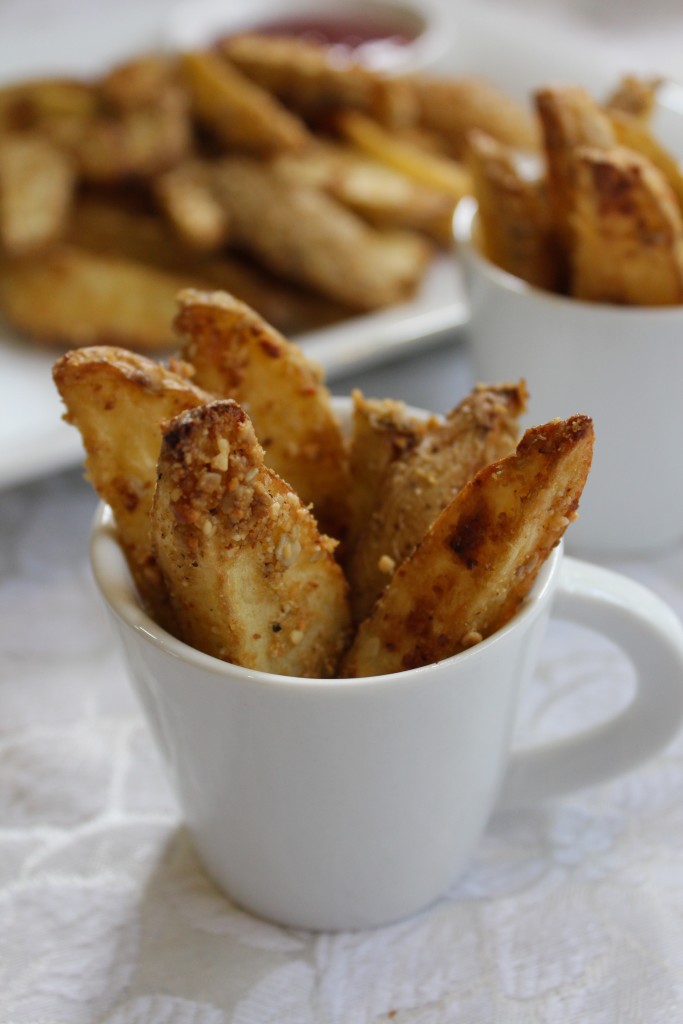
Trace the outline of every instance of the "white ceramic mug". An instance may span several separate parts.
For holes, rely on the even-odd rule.
[[[567,536],[568,550],[585,555],[642,555],[666,549],[683,538],[683,460],[680,453],[683,436],[683,307],[638,308],[586,302],[542,291],[493,265],[476,247],[476,202],[468,196],[459,204],[454,217],[454,229],[469,307],[468,340],[476,379],[489,382],[525,377],[531,394],[527,425],[582,412],[593,417],[596,435],[593,464],[580,506],[579,518]]]
[[[275,676],[225,663],[192,649],[157,627],[139,603],[107,508],[100,509],[93,528],[91,554],[95,577],[108,607],[135,686],[194,842],[209,874],[237,904],[259,915],[290,926],[325,930],[379,926],[419,910],[440,897],[465,868],[496,805],[542,799],[613,777],[653,754],[675,735],[683,718],[683,627],[669,607],[650,591],[616,573],[564,557],[561,545],[552,552],[522,610],[498,633],[461,654],[427,667],[373,678],[321,680]],[[636,696],[628,708],[605,725],[548,747],[510,754],[519,691],[533,670],[551,607],[558,616],[591,627],[618,644],[636,667]]]

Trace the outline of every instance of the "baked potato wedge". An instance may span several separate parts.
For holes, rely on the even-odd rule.
[[[392,463],[416,446],[426,433],[430,421],[410,412],[404,403],[396,400],[366,398],[358,389],[352,392],[352,420],[350,440],[349,526],[346,538],[346,549],[352,552],[366,527],[380,498],[385,477]]]
[[[0,254],[12,256],[25,256],[43,249],[60,238],[65,229],[74,194],[76,178],[73,162],[65,152],[38,133],[18,133],[0,135]]]
[[[514,453],[481,469],[442,512],[417,548],[395,574],[369,617],[361,624],[339,670],[343,678],[393,673],[437,662],[462,651],[491,635],[513,616],[528,593],[546,557],[575,515],[592,459],[593,429],[591,420],[584,415],[528,429]]]
[[[174,323],[181,340],[180,354],[194,369],[194,381],[201,387],[217,396],[234,399],[247,410],[265,454],[266,464],[291,485],[306,505],[311,504],[323,531],[339,539],[344,536],[348,517],[347,507],[349,482],[348,454],[320,369],[308,360],[300,347],[291,343],[248,306],[226,293],[203,293],[186,289],[179,296],[179,312]]]
[[[553,239],[546,192],[539,181],[526,179],[518,169],[512,151],[507,147],[483,132],[476,130],[469,133],[466,162],[472,178],[472,188],[477,201],[481,249],[488,259],[504,270],[535,286],[551,290],[558,288],[560,281],[560,265]]]
[[[70,351],[56,361],[53,371],[54,381],[66,408],[65,419],[79,430],[84,447],[87,476],[98,494],[112,509],[120,541],[134,581],[144,605],[161,625],[173,630],[165,589],[152,554],[151,535],[151,509],[157,474],[157,462],[161,446],[162,424],[186,409],[210,401],[211,397],[197,388],[183,375],[141,355],[113,347],[92,347]]]
[[[320,189],[293,182],[267,162],[241,157],[227,157],[215,164],[213,178],[216,194],[228,213],[234,241],[270,271],[292,282],[311,289],[352,309],[365,311],[392,305],[410,299],[418,286],[431,255],[431,246],[415,233],[374,230],[359,217]]]
[[[661,172],[650,162],[630,149],[615,147],[608,151],[584,148],[577,151],[572,197],[571,235],[571,294],[580,299],[640,306],[676,305],[683,302],[683,215],[672,190]]]
[[[234,66],[214,52],[194,51],[181,55],[181,71],[183,83],[188,92],[194,117],[214,136],[219,143],[233,151],[269,158],[277,152],[301,149],[311,142],[310,134],[302,121],[266,91],[246,77]]]
[[[152,532],[155,556],[166,583],[181,639],[205,653],[252,669],[298,677],[330,677],[348,640],[350,621],[346,582],[333,554],[334,542],[319,533],[315,520],[289,485],[267,468],[251,422],[242,407],[232,400],[219,400],[185,412],[165,426],[152,514]]]
[[[360,622],[367,616],[394,573],[420,541],[437,517],[457,493],[479,469],[514,450],[519,434],[519,418],[525,409],[527,398],[526,388],[523,381],[517,384],[479,385],[442,420],[432,418],[421,440],[392,462],[382,481],[377,504],[347,561],[347,574],[351,587],[351,598],[355,622]]]
[[[189,275],[174,274],[136,261],[102,255],[72,246],[59,244],[30,259],[6,261],[0,265],[0,311],[9,323],[27,336],[43,344],[73,346],[112,344],[149,352],[165,351],[175,343],[172,324],[176,309],[176,296],[181,289],[193,284],[201,287],[206,281]]]
[[[564,253],[571,247],[571,232],[569,222],[572,207],[577,147],[589,146],[595,149],[608,149],[616,145],[616,137],[609,116],[583,87],[572,85],[558,85],[538,89],[535,94],[535,103],[541,126],[546,165],[549,203],[554,226]]]

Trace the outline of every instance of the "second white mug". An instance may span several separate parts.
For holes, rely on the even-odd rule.
[[[453,222],[469,305],[468,340],[476,379],[492,382],[525,377],[531,395],[527,425],[579,413],[590,415],[596,428],[593,466],[581,501],[579,517],[566,536],[569,551],[587,555],[642,555],[668,548],[683,538],[683,461],[680,442],[683,437],[683,307],[636,308],[581,301],[541,290],[504,271],[482,256],[476,245],[476,202],[468,196],[459,203]]]

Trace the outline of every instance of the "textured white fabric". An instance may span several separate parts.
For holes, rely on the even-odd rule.
[[[75,472],[0,495],[0,1020],[20,1024],[367,1024],[393,1019],[401,1024],[601,1022],[671,1022],[683,1013],[683,743],[680,738],[652,762],[620,780],[534,810],[496,815],[469,869],[443,901],[417,917],[371,933],[315,935],[287,930],[251,917],[233,906],[206,878],[189,843],[117,653],[87,566],[86,537],[95,499]],[[629,697],[630,669],[610,646],[583,631],[557,624],[551,628],[538,675],[524,696],[518,725],[521,744],[553,737],[609,715]],[[661,559],[618,566],[645,582],[683,612],[683,549]]]

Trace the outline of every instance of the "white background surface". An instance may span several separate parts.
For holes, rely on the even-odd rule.
[[[469,870],[443,901],[418,917],[377,932],[319,936],[280,929],[242,914],[207,881],[187,840],[90,580],[86,536],[96,500],[78,470],[56,473],[0,494],[0,1021],[21,1024],[372,1024],[391,1020],[404,1024],[670,1024],[683,1018],[683,737],[642,769],[610,784],[522,814],[495,817]],[[519,743],[538,742],[608,715],[628,698],[631,674],[617,654],[588,634],[554,626],[539,671],[520,708]],[[566,9],[529,1],[517,7],[488,0],[477,4],[475,22],[487,12],[489,29],[508,41],[502,54],[512,62],[509,25],[530,14],[522,35],[530,45],[529,24],[568,25],[586,41],[580,54],[587,59],[596,41],[632,57],[639,42],[643,62],[680,62],[683,17],[673,5],[602,5],[598,16],[588,2]],[[352,373],[333,385],[340,394],[357,385],[369,395],[390,395],[442,411],[455,404],[472,382],[466,344],[455,343],[367,373]],[[11,39],[32,41],[37,62],[58,51],[70,16],[103,27],[112,50],[126,48],[129,4],[5,2],[0,7],[1,52],[12,55]],[[621,562],[617,566],[651,587],[683,615],[683,547],[646,562]],[[155,26],[163,7],[135,4]],[[552,70],[554,53],[544,46],[541,56]]]

